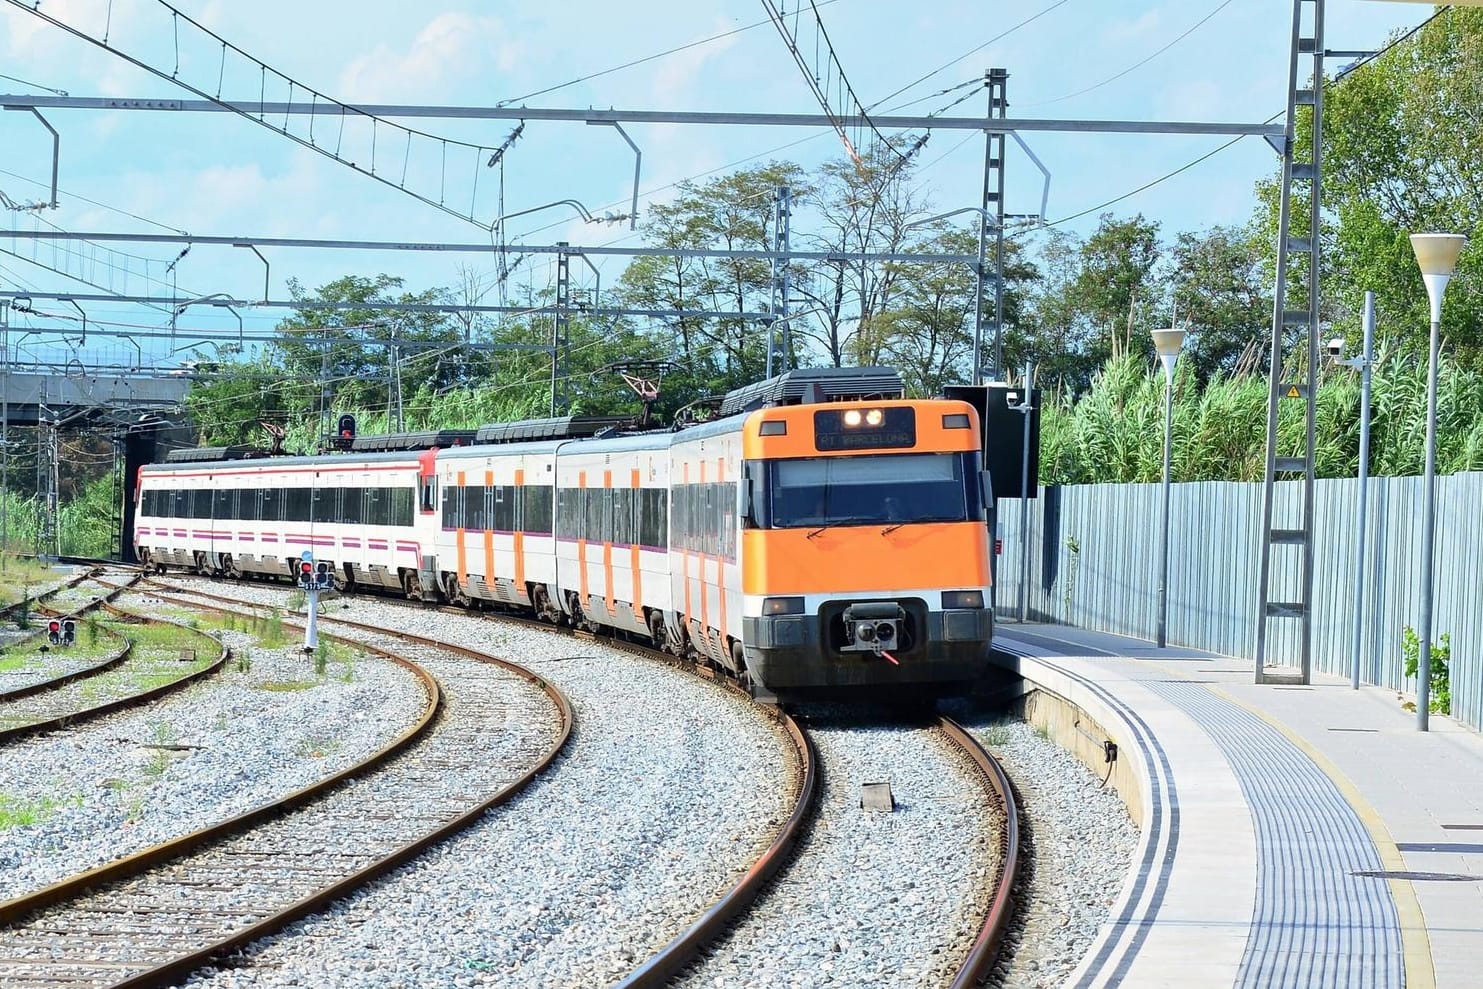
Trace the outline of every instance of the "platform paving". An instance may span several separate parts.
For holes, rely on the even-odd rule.
[[[995,630],[1000,661],[1035,682],[1099,713],[1110,732],[1122,725],[1122,750],[1142,753],[1144,835],[1131,878],[1098,941],[1068,985],[1080,987],[1345,987],[1471,989],[1483,986],[1483,735],[1435,714],[1425,734],[1395,692],[1316,674],[1311,685],[1255,685],[1251,661],[1180,648],[1160,649],[1148,641],[1060,626],[1004,623]]]

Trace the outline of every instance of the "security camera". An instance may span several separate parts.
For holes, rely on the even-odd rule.
[[[1344,352],[1345,342],[1344,337],[1336,337],[1328,341],[1327,350],[1330,358],[1337,361],[1341,358]]]

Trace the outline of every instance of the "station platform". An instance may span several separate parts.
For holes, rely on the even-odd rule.
[[[1180,648],[1158,649],[1152,642],[1062,626],[1003,622],[996,627],[996,657],[1004,667],[1077,705],[1117,737],[1121,758],[1133,757],[1142,787],[1142,837],[1128,882],[1096,941],[1067,987],[1378,987],[1382,989],[1463,989],[1483,986],[1483,736],[1438,714],[1423,734],[1394,691],[1315,674],[1311,686],[1255,685],[1251,661]]]

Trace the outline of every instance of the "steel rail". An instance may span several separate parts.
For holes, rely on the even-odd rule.
[[[133,646],[125,640],[125,645],[123,649],[95,664],[24,686],[0,692],[0,703],[17,700],[56,689],[76,681],[105,672],[123,663],[129,655]],[[37,609],[54,615],[68,616],[85,614],[114,600],[128,589],[127,585],[120,587],[105,584],[110,590],[103,597],[76,609],[65,612],[50,608]],[[19,641],[9,648],[20,649],[45,633],[39,629],[36,634]],[[57,590],[75,589],[82,581]],[[118,633],[104,629],[107,634],[122,637]]]
[[[799,794],[791,813],[772,842],[740,879],[695,921],[614,986],[623,989],[659,989],[719,937],[742,912],[752,904],[789,859],[812,819],[822,781],[816,750],[806,731],[788,713],[758,704],[769,716],[777,719],[792,743],[798,760]],[[750,700],[750,696],[731,681],[719,678],[712,671],[640,644],[602,637],[588,631],[562,628],[514,614],[496,614],[488,616],[551,634],[591,641],[601,640],[604,645],[699,676]],[[320,623],[333,623],[383,634],[407,634],[338,617],[321,616]],[[429,604],[388,597],[385,601],[421,611],[429,609]],[[236,600],[191,589],[187,594],[241,604]],[[472,614],[468,609],[453,605],[438,605],[436,609],[463,615]],[[150,579],[151,586],[169,586]]]
[[[984,922],[971,948],[951,984],[952,989],[970,989],[987,976],[998,955],[1006,927],[1013,911],[1013,886],[1018,873],[1019,825],[1017,806],[1009,779],[1002,767],[974,736],[949,717],[941,716],[938,725],[947,735],[977,766],[1002,803],[1005,817],[1000,843],[1000,873],[996,889]]]
[[[232,654],[224,645],[219,655],[212,663],[169,682],[138,692],[115,698],[106,702],[37,721],[0,729],[0,744],[48,731],[67,727],[127,708],[140,706],[198,681],[219,671]],[[195,634],[200,633],[182,624],[164,619],[147,619],[145,621],[172,625]],[[141,617],[105,603],[103,607],[122,615]]]
[[[326,886],[259,921],[215,941],[112,984],[114,989],[168,986],[219,955],[274,932],[398,868],[432,846],[477,822],[489,809],[508,802],[557,759],[570,737],[575,721],[572,706],[559,689],[534,672],[519,665],[473,649],[380,627],[362,626],[381,635],[416,643],[500,667],[537,686],[552,701],[561,721],[557,736],[533,766],[488,798],[390,854]],[[432,677],[419,667],[376,646],[350,639],[341,639],[357,648],[380,654],[416,670],[431,687],[433,700],[420,721],[373,758],[271,804],[45,889],[32,896],[50,893],[62,900],[87,887],[137,874],[195,849],[246,830],[249,826],[312,802],[341,783],[402,752],[427,732],[441,706],[441,691]],[[243,601],[189,590],[183,593],[241,608]],[[0,904],[0,923],[33,910],[39,903],[19,912],[10,904]],[[162,599],[205,610],[227,611],[163,594]],[[109,875],[96,874],[103,870],[119,870]]]

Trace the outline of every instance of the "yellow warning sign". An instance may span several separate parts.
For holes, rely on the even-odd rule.
[[[1282,397],[1291,399],[1296,398],[1306,398],[1308,394],[1308,386],[1297,383],[1283,383],[1279,389],[1279,393]]]
[[[1290,398],[1300,398],[1301,396],[1299,389],[1295,386],[1290,386],[1285,397]]]

